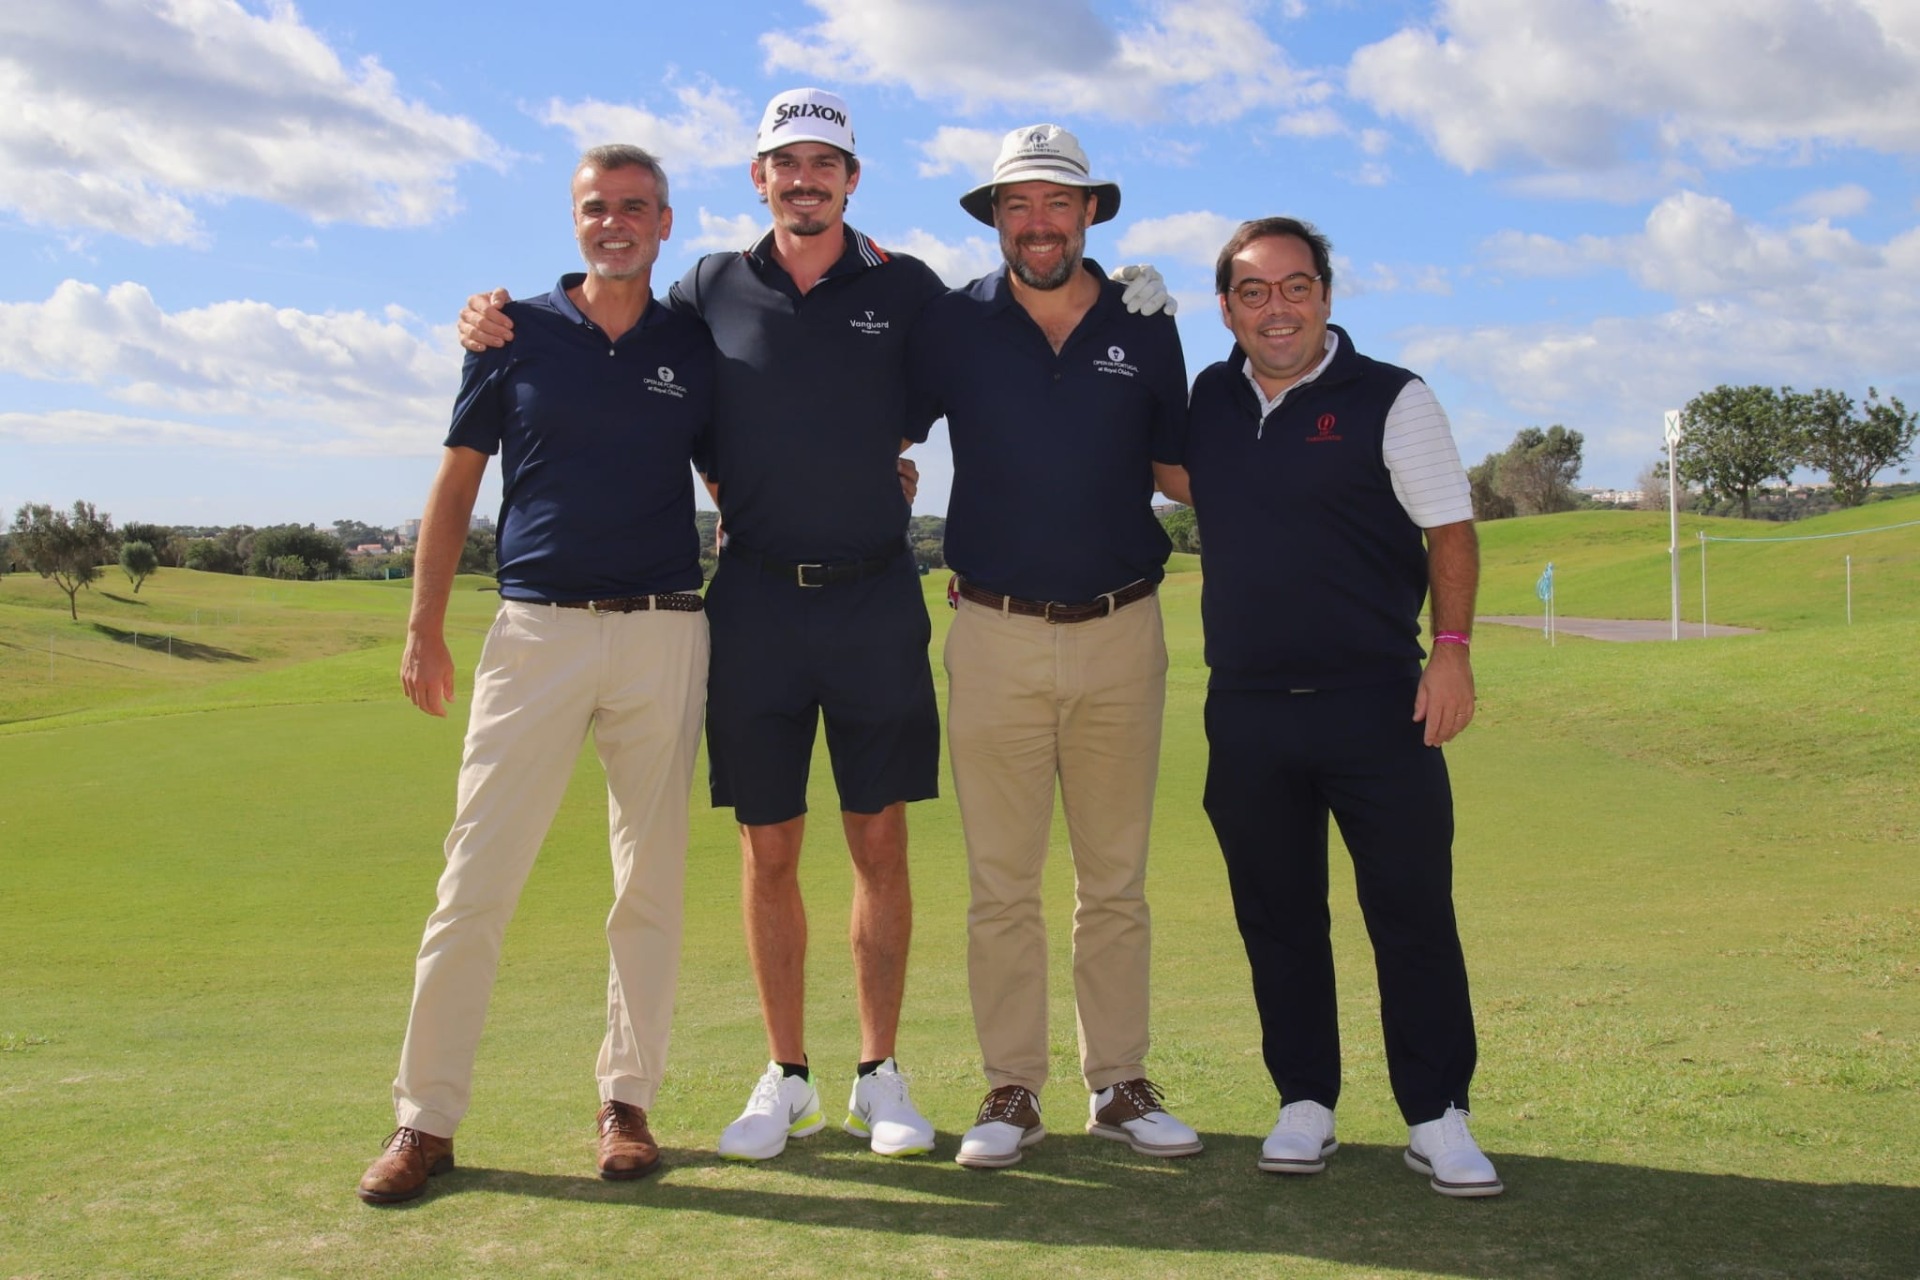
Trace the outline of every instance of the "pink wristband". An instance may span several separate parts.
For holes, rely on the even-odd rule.
[[[1435,644],[1457,645],[1464,648],[1470,647],[1470,639],[1466,634],[1455,631],[1439,631],[1434,634],[1433,640]]]

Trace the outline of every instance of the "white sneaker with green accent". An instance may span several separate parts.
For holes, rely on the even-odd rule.
[[[1494,1196],[1504,1192],[1504,1186],[1491,1162],[1482,1152],[1467,1127],[1468,1113],[1449,1106],[1439,1119],[1410,1126],[1408,1146],[1404,1154],[1405,1163],[1414,1170],[1429,1175],[1431,1188],[1443,1195],[1463,1198]]]
[[[855,1077],[843,1130],[854,1136],[869,1139],[871,1150],[882,1156],[903,1156],[925,1154],[934,1149],[934,1127],[913,1105],[908,1095],[908,1080],[899,1071],[894,1058],[888,1057],[869,1075]]]
[[[766,1071],[757,1082],[741,1115],[722,1132],[717,1151],[722,1158],[741,1160],[767,1160],[782,1153],[790,1137],[804,1137],[820,1131],[825,1125],[817,1093],[810,1076],[786,1077],[778,1063],[770,1062]]]

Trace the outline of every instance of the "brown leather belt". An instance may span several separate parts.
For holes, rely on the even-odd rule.
[[[957,594],[968,601],[1007,614],[1040,618],[1052,624],[1070,624],[1106,617],[1120,608],[1153,595],[1159,585],[1142,579],[1089,602],[1073,603],[1028,600],[985,591],[960,578],[957,583]]]
[[[559,608],[587,610],[592,613],[626,613],[654,610],[688,612],[698,612],[704,610],[704,597],[691,591],[661,594],[582,601],[562,601],[548,602]]]

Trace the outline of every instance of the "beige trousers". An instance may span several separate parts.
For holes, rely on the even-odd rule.
[[[944,651],[950,685],[949,752],[967,847],[971,887],[968,964],[976,1030],[990,1087],[1042,1088],[1048,1076],[1047,945],[1040,895],[1057,783],[1065,810],[1075,874],[1073,968],[1082,1074],[1090,1091],[1143,1075],[1148,1046],[1150,922],[1144,883],[1165,696],[1166,650],[1157,595],[1098,620],[1064,625],[1015,616],[961,599]]]
[[[704,708],[708,652],[707,620],[702,613],[659,611],[604,615],[505,601],[487,638],[475,680],[454,824],[445,843],[446,865],[417,959],[414,995],[394,1093],[397,1123],[450,1138],[469,1105],[473,1065],[508,921],[568,783],[584,736],[591,731],[607,780],[614,903],[605,925],[610,953],[607,1032],[596,1065],[600,1097],[651,1108],[664,1071],[679,959],[690,785]]]

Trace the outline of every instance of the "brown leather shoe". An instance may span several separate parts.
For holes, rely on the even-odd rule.
[[[598,1140],[598,1170],[601,1178],[608,1180],[629,1180],[641,1178],[657,1169],[660,1163],[659,1150],[650,1132],[645,1111],[638,1106],[618,1101],[607,1101],[597,1116]]]
[[[357,1192],[362,1201],[373,1204],[393,1204],[413,1199],[423,1192],[429,1177],[454,1169],[453,1140],[403,1126],[395,1130],[384,1143],[383,1153],[368,1169],[359,1184]]]

